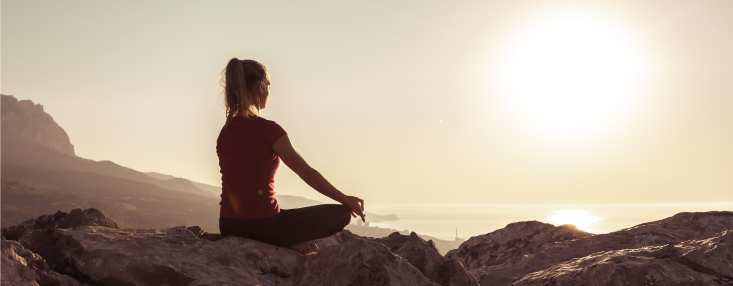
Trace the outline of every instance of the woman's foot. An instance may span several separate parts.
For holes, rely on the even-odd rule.
[[[308,254],[316,252],[318,250],[318,246],[314,243],[310,241],[306,241],[298,243],[297,243],[288,247],[294,250],[295,250],[304,254]]]

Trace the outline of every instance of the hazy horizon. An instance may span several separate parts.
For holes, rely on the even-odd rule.
[[[2,1],[0,93],[38,102],[69,135],[79,157],[109,161],[144,172],[157,172],[212,185],[221,184],[215,142],[225,117],[217,76],[231,57],[258,59],[268,66],[272,79],[271,100],[261,116],[279,122],[289,134],[296,149],[338,189],[366,200],[365,206],[445,204],[521,204],[574,205],[733,202],[733,66],[733,2],[727,1],[596,1],[428,2],[310,3],[133,1],[119,3]],[[328,202],[282,164],[276,179],[276,192]]]

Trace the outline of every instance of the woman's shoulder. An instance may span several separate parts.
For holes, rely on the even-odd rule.
[[[265,135],[266,140],[272,145],[276,139],[288,134],[276,121],[266,119],[262,117],[259,117],[255,119],[261,127]]]
[[[263,117],[259,117],[259,116],[254,119],[258,124],[273,127],[275,126],[280,127],[280,123],[279,125],[276,121],[267,119]]]

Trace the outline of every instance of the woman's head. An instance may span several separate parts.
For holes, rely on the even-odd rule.
[[[220,75],[220,83],[224,89],[227,123],[235,116],[241,116],[249,119],[253,119],[259,115],[259,110],[265,108],[269,94],[269,86],[270,82],[266,67],[262,64],[253,60],[240,60],[236,58],[232,58]]]

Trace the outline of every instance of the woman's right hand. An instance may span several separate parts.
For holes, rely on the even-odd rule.
[[[356,218],[358,214],[361,218],[364,223],[365,219],[365,214],[363,213],[364,209],[364,200],[357,197],[351,196],[345,196],[344,201],[343,199],[342,204],[348,207],[351,211],[351,213],[352,217]]]

